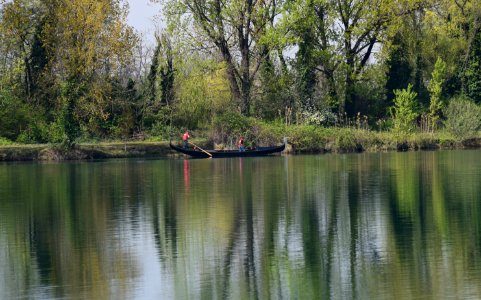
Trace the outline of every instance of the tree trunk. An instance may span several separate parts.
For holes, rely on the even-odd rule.
[[[223,59],[226,62],[227,66],[227,78],[229,82],[230,89],[235,102],[240,102],[242,101],[241,97],[241,93],[239,87],[236,74],[236,70],[231,57],[229,50],[223,42],[219,47],[221,51]]]
[[[244,116],[249,116],[250,112],[250,75],[249,68],[250,64],[249,57],[249,50],[247,45],[247,41],[245,41],[245,45],[243,45],[242,54],[242,63],[241,70],[242,74],[241,85],[241,92],[242,96],[241,111]]]
[[[242,98],[241,109],[242,114],[249,117],[250,111],[250,67],[249,44],[249,36],[244,34],[244,26],[239,26],[238,29],[239,46],[241,54],[241,80],[240,78],[241,86],[241,94]],[[249,27],[249,21],[247,25]]]

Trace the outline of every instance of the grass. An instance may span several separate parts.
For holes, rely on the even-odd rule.
[[[357,152],[366,151],[370,152],[383,151],[410,150],[449,149],[472,147],[481,147],[481,138],[479,134],[475,137],[461,141],[457,141],[455,137],[444,131],[438,131],[434,133],[427,133],[419,132],[407,134],[401,134],[391,131],[375,131],[363,129],[331,127],[327,128],[307,125],[293,126],[285,127],[281,132],[275,132],[267,126],[267,130],[271,136],[276,133],[274,140],[281,141],[284,136],[288,137],[289,142],[293,147],[296,152],[310,152],[314,153],[323,152]]]

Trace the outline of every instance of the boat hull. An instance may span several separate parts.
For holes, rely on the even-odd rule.
[[[188,155],[195,158],[208,158],[212,156],[212,158],[217,158],[240,157],[250,157],[263,156],[275,153],[281,152],[285,149],[285,145],[270,147],[259,147],[253,150],[247,150],[242,152],[237,150],[204,150],[210,154],[210,155],[200,150],[185,149],[174,145],[170,142],[170,147],[174,150],[181,153]]]

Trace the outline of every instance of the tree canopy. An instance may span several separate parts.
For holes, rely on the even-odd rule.
[[[166,127],[205,128],[211,126],[216,115],[235,112],[268,121],[281,120],[287,123],[329,125],[341,125],[348,119],[364,116],[373,129],[379,119],[391,119],[400,91],[408,88],[420,116],[429,118],[431,130],[438,129],[445,116],[443,112],[451,99],[461,95],[479,104],[481,100],[481,0],[281,0],[185,0],[151,1],[161,3],[161,25],[154,45],[146,45],[139,34],[127,24],[128,5],[125,0],[1,0],[0,5],[0,105],[3,117],[0,123],[0,136],[17,142],[63,142],[71,146],[79,139],[125,138],[137,134],[166,135]]]

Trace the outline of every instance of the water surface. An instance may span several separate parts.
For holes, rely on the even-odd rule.
[[[197,160],[115,160],[88,162],[0,164],[0,299],[481,299],[481,151],[460,151],[290,156]]]

